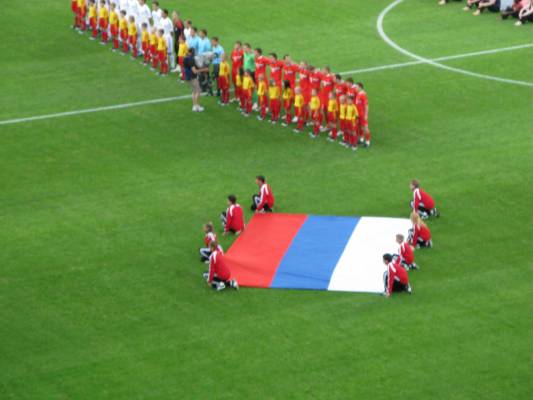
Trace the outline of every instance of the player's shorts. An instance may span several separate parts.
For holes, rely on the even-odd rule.
[[[358,118],[358,125],[362,127],[368,127],[368,120],[364,118]]]
[[[343,117],[343,119],[339,119],[339,126],[340,130],[344,132],[346,128],[346,121]]]
[[[115,24],[110,26],[110,30],[111,36],[116,37],[118,34],[118,25]]]
[[[97,27],[97,23],[96,18],[90,18],[89,23],[89,24],[91,28],[95,28]]]
[[[227,77],[223,76],[219,76],[218,79],[218,85],[221,90],[225,90],[229,88],[229,83]]]
[[[141,47],[141,48],[143,52],[144,53],[148,53],[149,51],[149,44],[147,42],[142,42]]]
[[[163,63],[167,61],[167,55],[165,51],[158,51],[158,57],[160,62]]]
[[[129,36],[129,41],[130,45],[133,45],[131,46],[136,47],[137,41],[137,36]]]
[[[107,30],[108,25],[108,21],[104,18],[100,18],[99,21],[99,25],[100,29],[105,30]]]
[[[284,100],[284,109],[290,111],[292,107],[292,101],[290,100]]]
[[[76,13],[77,15],[78,11],[77,0],[73,0],[72,2],[71,0],[71,8],[72,12]]]
[[[122,30],[120,33],[121,40],[122,39],[125,43],[128,39],[128,35],[126,30]]]
[[[327,122],[333,124],[335,124],[337,122],[336,113],[332,112],[328,112],[327,118]]]

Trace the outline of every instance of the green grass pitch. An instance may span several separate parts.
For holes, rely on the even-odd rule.
[[[370,101],[373,148],[355,153],[321,139],[314,141],[277,126],[243,119],[233,107],[219,108],[213,99],[203,99],[207,112],[193,115],[189,100],[0,126],[0,399],[527,399],[532,397],[532,249],[533,88],[470,77],[424,64],[354,75],[365,83]],[[414,296],[382,296],[344,293],[244,289],[237,293],[213,293],[202,280],[197,251],[202,239],[201,224],[216,219],[231,191],[247,206],[258,173],[266,174],[276,193],[279,211],[339,215],[408,216],[409,180],[416,176],[437,200],[443,217],[430,223],[436,248],[416,253],[422,271],[411,273]],[[150,73],[144,67],[72,31],[69,1],[19,0],[3,4],[0,19],[0,121],[11,119],[189,94],[186,86]],[[412,61],[387,45],[376,32],[376,17],[393,0],[189,1],[165,0],[161,3],[219,36],[227,51],[237,39],[339,71]],[[519,28],[487,14],[477,18],[462,11],[459,3],[437,8],[436,0],[406,0],[385,16],[384,29],[401,46],[425,57],[438,57],[531,43],[533,31],[529,24]],[[493,76],[533,82],[533,47],[448,61],[444,64]]]

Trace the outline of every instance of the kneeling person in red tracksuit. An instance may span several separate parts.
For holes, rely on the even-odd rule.
[[[256,177],[256,183],[260,189],[260,193],[253,196],[253,203],[250,210],[257,212],[272,212],[273,210],[275,200],[272,191],[270,187],[266,182],[265,176],[260,175]]]
[[[393,257],[389,254],[383,254],[383,261],[386,266],[387,264],[387,270],[384,274],[384,287],[385,289],[384,294],[387,298],[394,292],[402,292],[404,291],[410,294],[412,293],[412,289],[409,283],[408,274],[404,267],[400,264],[399,259],[393,262]]]
[[[420,188],[420,184],[417,179],[413,179],[410,184],[410,188],[413,193],[413,199],[410,204],[412,210],[418,213],[423,219],[427,219],[431,216],[439,217],[439,213],[435,206],[435,203],[432,197],[426,192]]]
[[[399,245],[398,256],[399,254],[400,262],[407,270],[420,269],[415,262],[414,251],[412,246],[407,242],[402,234],[396,234],[396,241]]]
[[[224,290],[226,287],[230,287],[236,290],[240,287],[235,279],[231,279],[231,272],[225,262],[223,253],[218,248],[218,244],[215,240],[210,243],[211,254],[209,260],[209,271],[203,274],[209,286],[218,291]]]
[[[245,226],[244,221],[244,217],[242,208],[237,202],[236,195],[228,195],[228,207],[226,211],[221,213],[220,217],[224,228],[224,235],[227,235],[229,233],[233,233],[237,235],[243,231]]]
[[[413,225],[413,228],[409,230],[409,241],[412,246],[416,248],[429,248],[433,247],[431,233],[428,226],[423,222],[421,217],[415,212],[412,212],[410,219]]]

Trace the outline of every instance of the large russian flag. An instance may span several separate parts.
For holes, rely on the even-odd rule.
[[[396,252],[395,236],[398,232],[406,235],[411,224],[408,219],[372,217],[352,217],[318,216],[298,214],[256,214],[226,254],[226,259],[234,277],[241,286],[272,288],[325,290],[380,293],[384,291],[383,277],[386,267],[382,261],[382,254]]]

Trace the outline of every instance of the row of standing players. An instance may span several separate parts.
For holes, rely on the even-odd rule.
[[[150,65],[152,70],[158,71],[161,76],[169,73],[169,65],[174,63],[173,57],[174,39],[172,32],[172,23],[168,17],[168,10],[160,10],[160,23],[156,23],[153,16],[149,18],[150,12],[142,19],[137,20],[135,16],[124,8],[119,9],[116,3],[107,4],[109,0],[88,0],[88,6],[85,0],[72,0],[72,10],[74,14],[74,28],[83,33],[88,30],[91,34],[90,39],[95,41],[101,35],[101,44],[113,43],[111,50],[116,51],[121,50],[122,55],[130,54],[134,60],[141,56],[145,65]]]
[[[415,249],[428,249],[433,247],[431,232],[424,220],[440,216],[432,196],[422,189],[418,180],[413,179],[410,184],[410,188],[413,194],[413,199],[410,204],[411,210],[410,219],[413,227],[409,230],[407,240],[401,232],[396,235],[396,242],[399,246],[397,254],[383,254],[383,261],[387,267],[384,276],[384,295],[388,297],[394,292],[403,292],[412,293],[412,288],[409,282],[408,271],[419,270],[419,266],[415,263]],[[228,287],[238,289],[238,282],[231,277],[231,272],[224,261],[224,252],[218,241],[213,223],[206,223],[204,227],[204,247],[200,248],[201,261],[209,264],[209,271],[203,274],[208,284],[218,291],[222,290]],[[235,195],[228,195],[228,209],[220,214],[223,230],[223,235],[233,234],[238,235],[245,229],[244,215],[243,210]],[[253,196],[251,208],[255,213],[273,212],[275,200],[271,187],[267,183],[264,176],[256,176],[256,183],[259,188],[259,193]]]
[[[230,85],[234,90],[234,101],[238,102],[243,115],[249,116],[254,108],[259,111],[258,119],[265,120],[268,112],[272,123],[279,122],[282,106],[285,113],[282,124],[287,127],[292,123],[296,124],[295,132],[302,132],[304,125],[309,125],[313,127],[310,137],[317,138],[320,132],[329,132],[328,139],[333,142],[340,138],[340,144],[355,151],[359,145],[370,146],[371,135],[368,125],[368,99],[362,83],[355,83],[351,77],[343,81],[339,74],[333,74],[328,66],[321,70],[305,63],[295,64],[287,54],[281,61],[274,52],[265,57],[260,47],[252,51],[251,46],[237,41],[231,54],[231,67],[224,54],[220,55],[221,61],[214,72],[221,106],[230,103]],[[140,35],[137,21],[123,9],[119,11],[113,2],[108,10],[105,0],[100,0],[101,6],[97,9],[95,0],[89,0],[89,8],[81,7],[76,0],[72,2],[72,10],[75,16],[74,26],[81,32],[85,31],[87,16],[92,34],[90,39],[96,39],[101,34],[101,43],[106,44],[110,39],[113,44],[112,50],[118,51],[120,41],[123,55],[130,53],[133,59],[137,59],[140,50],[145,65],[151,65],[152,70],[160,69],[160,75],[169,73],[169,58],[172,54],[173,39],[170,33],[144,22],[140,24]],[[179,37],[178,62],[181,68],[181,81],[186,79],[184,62],[187,54],[194,53],[188,46],[184,37]],[[253,62],[244,62],[251,57]],[[141,44],[136,43],[140,38]]]
[[[368,123],[369,108],[367,95],[361,82],[355,83],[352,78],[343,80],[341,75],[332,73],[331,69],[326,66],[321,70],[304,62],[294,63],[288,54],[280,60],[275,52],[265,56],[261,48],[253,49],[254,70],[247,68],[244,61],[246,54],[252,54],[251,46],[237,41],[231,54],[231,67],[223,55],[219,69],[217,82],[220,93],[220,105],[225,107],[230,101],[230,90],[232,85],[234,90],[233,101],[238,103],[239,109],[245,117],[250,117],[252,110],[258,111],[258,120],[269,120],[273,125],[279,122],[286,127],[296,123],[294,132],[301,133],[305,125],[312,126],[311,138],[317,138],[320,132],[329,132],[328,139],[333,142],[339,138],[341,145],[357,150],[359,144],[370,147],[371,136]]]

